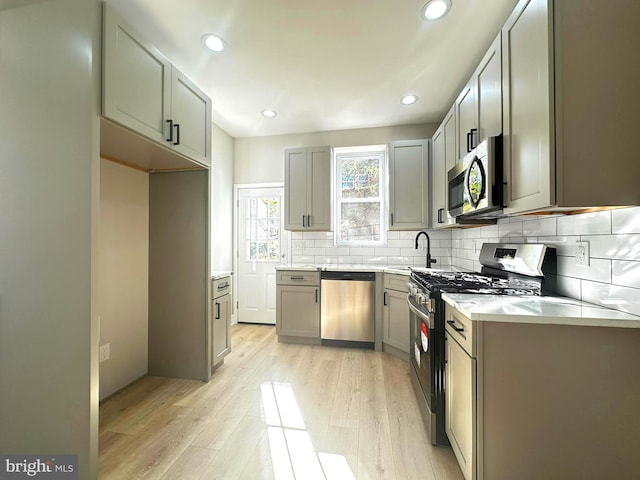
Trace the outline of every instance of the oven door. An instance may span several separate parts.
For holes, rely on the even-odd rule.
[[[417,305],[413,299],[409,296],[407,300],[410,312],[410,359],[412,367],[416,374],[423,396],[428,405],[431,412],[435,413],[434,391],[433,384],[433,358],[434,344],[431,340],[435,340],[434,331],[434,326],[429,314],[423,307]]]

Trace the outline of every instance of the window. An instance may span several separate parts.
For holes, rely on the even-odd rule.
[[[246,222],[247,254],[246,258],[249,260],[266,261],[280,261],[280,202],[278,197],[268,197],[258,196],[248,198],[246,206],[247,217]]]
[[[383,245],[385,240],[385,230],[383,222],[385,217],[385,195],[386,145],[377,146],[338,148],[334,149],[335,157],[335,190],[336,194],[335,211],[336,230],[336,245]]]

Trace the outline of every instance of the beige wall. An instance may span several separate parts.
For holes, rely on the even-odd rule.
[[[291,147],[316,146],[326,145],[336,147],[384,144],[394,140],[407,140],[432,137],[439,124],[420,124],[413,125],[307,133],[259,137],[237,138],[234,143],[234,183],[239,184],[253,183],[284,182],[284,149]]]
[[[233,138],[212,123],[212,160],[210,189],[211,187],[211,271],[231,271],[233,267],[232,257],[233,227],[233,166],[234,144]]]
[[[100,345],[110,344],[110,359],[100,363],[100,396],[101,400],[145,374],[147,370],[148,332],[148,311],[149,205],[149,174],[102,159],[101,164],[99,264],[99,313],[101,317],[100,330]]]
[[[78,479],[97,479],[98,401],[98,340],[95,290],[97,265],[96,246],[99,196],[100,6],[98,0],[53,0],[0,12],[0,96],[2,104],[0,112],[0,323],[0,451],[4,454],[76,454],[79,460]]]

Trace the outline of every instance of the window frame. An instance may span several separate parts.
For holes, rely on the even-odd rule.
[[[349,247],[378,247],[386,245],[387,227],[386,223],[388,206],[387,198],[388,192],[387,177],[388,163],[388,150],[387,145],[369,145],[354,147],[337,147],[333,148],[332,169],[332,177],[334,213],[334,245]],[[341,161],[345,159],[356,158],[359,157],[379,157],[378,197],[362,198],[342,198],[341,179]],[[342,203],[375,203],[380,205],[380,240],[345,240],[341,237],[340,228],[342,216],[341,211]]]

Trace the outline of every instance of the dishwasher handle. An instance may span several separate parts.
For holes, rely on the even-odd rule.
[[[321,280],[328,280],[351,281],[375,281],[375,272],[353,271],[322,271],[320,275]]]

